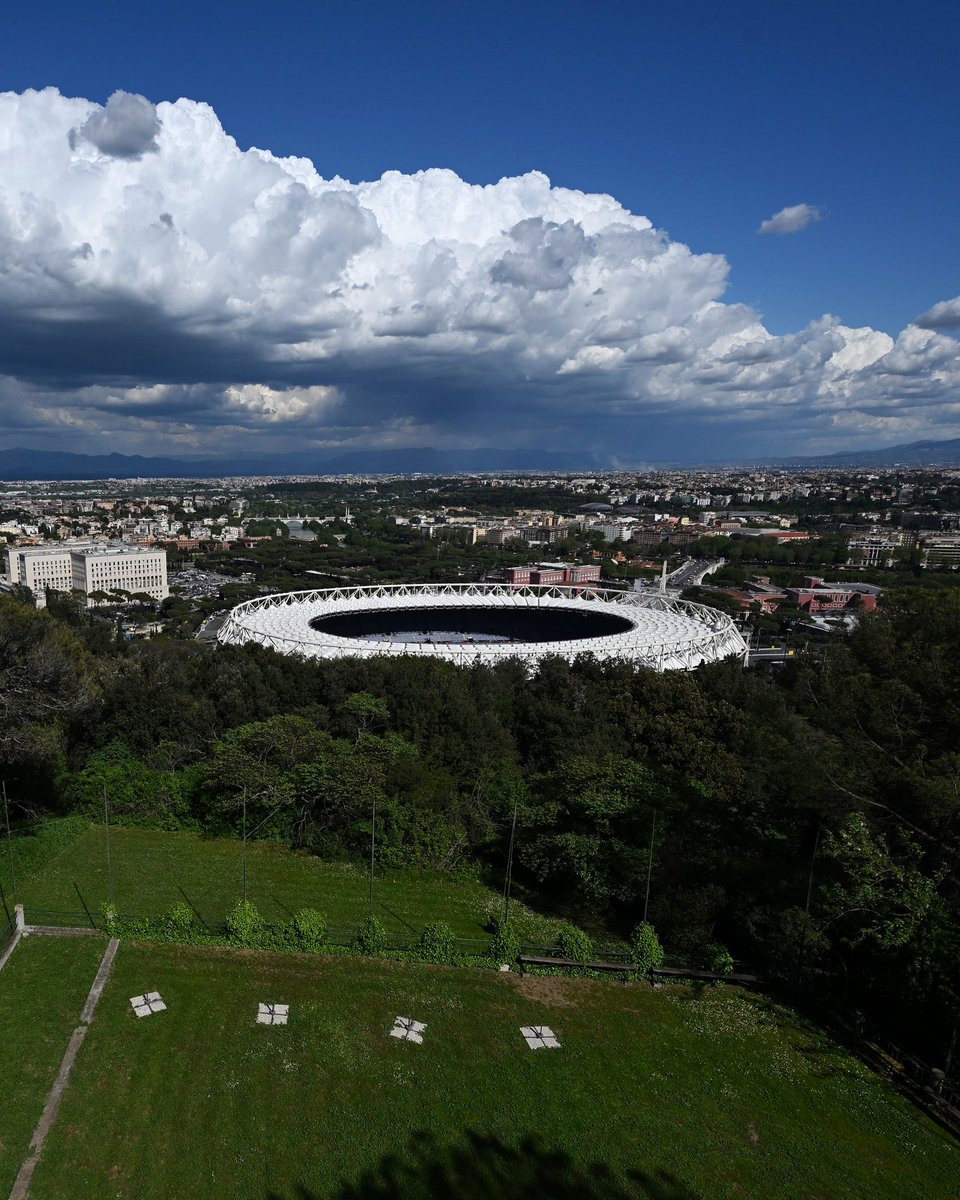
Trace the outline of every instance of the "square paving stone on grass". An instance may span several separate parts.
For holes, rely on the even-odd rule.
[[[560,1048],[559,1041],[550,1027],[544,1026],[521,1027],[521,1033],[530,1048],[535,1050],[543,1048]]]
[[[165,1010],[166,1006],[158,992],[152,991],[131,998],[130,1003],[137,1017],[142,1018]]]
[[[258,1007],[258,1011],[256,1019],[257,1023],[268,1025],[284,1025],[288,1024],[289,1005],[280,1003],[265,1003],[261,1002]]]
[[[390,1032],[390,1036],[403,1040],[410,1040],[420,1045],[423,1041],[423,1034],[427,1025],[407,1017],[396,1017],[394,1026]]]

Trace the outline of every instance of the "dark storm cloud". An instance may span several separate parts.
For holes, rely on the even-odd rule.
[[[943,301],[935,305],[916,318],[915,324],[922,328],[936,330],[953,330],[960,329],[960,296],[949,300]]]

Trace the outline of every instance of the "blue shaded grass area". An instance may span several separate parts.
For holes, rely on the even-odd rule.
[[[622,1196],[783,1200],[819,1196],[840,1200],[954,1199],[960,1170],[958,1145],[887,1084],[795,1014],[735,989],[652,989],[582,980],[517,978],[488,971],[124,943],[34,1184],[34,1200],[196,1197],[328,1198],[529,1197],[618,1199]],[[559,1050],[528,1050],[519,1028],[533,1024],[551,1026],[561,1043]],[[160,991],[168,1010],[138,1021],[128,997],[152,989]],[[266,1028],[254,1020],[260,1002],[289,1004],[289,1024]],[[422,1046],[388,1036],[398,1015],[425,1023]]]

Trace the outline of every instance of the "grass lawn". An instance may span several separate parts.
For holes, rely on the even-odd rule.
[[[135,917],[165,914],[175,902],[186,899],[206,921],[217,924],[242,894],[242,845],[236,839],[206,839],[193,834],[113,827],[109,834],[115,901],[121,913]],[[352,864],[333,864],[292,852],[274,843],[248,843],[248,894],[269,921],[285,921],[300,908],[312,907],[326,913],[332,932],[354,929],[368,914],[369,880],[363,868]],[[82,924],[98,918],[100,906],[109,896],[106,846],[103,826],[90,826],[18,889],[29,923]],[[495,895],[483,885],[437,873],[410,871],[376,877],[377,916],[391,933],[407,938],[418,933],[430,921],[445,919],[459,937],[482,936],[485,905]]]
[[[30,938],[23,938],[0,974],[0,1098],[0,1196],[7,1197],[28,1147],[48,1091],[56,1075],[73,1029],[79,1024],[80,1014],[106,943],[99,938]]]
[[[33,1184],[32,1200],[176,1197],[388,1200],[403,1197],[604,1197],[632,1196],[844,1200],[955,1200],[960,1172],[959,1146],[881,1079],[793,1014],[735,989],[662,990],[582,980],[520,978],[476,970],[123,943]],[[560,1050],[528,1050],[518,1027],[549,1023],[563,1044]],[[398,1014],[428,1023],[422,1046],[394,1040],[387,1033]],[[169,1008],[138,1021],[127,1000],[146,989],[159,989]],[[291,1004],[289,1026],[270,1028],[254,1024],[261,1000]]]

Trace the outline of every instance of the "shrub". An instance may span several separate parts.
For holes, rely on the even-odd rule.
[[[195,929],[198,924],[196,915],[191,907],[185,901],[177,901],[168,911],[165,918],[166,925],[172,935],[188,937]]]
[[[326,916],[315,909],[305,908],[297,912],[293,921],[296,943],[301,950],[317,953],[323,953],[328,950],[327,941],[327,934],[328,930]]]
[[[380,922],[374,917],[369,917],[360,924],[351,947],[354,953],[366,956],[374,956],[381,955],[387,948],[387,936],[386,931]]]
[[[115,905],[111,903],[103,903],[100,907],[101,916],[103,921],[103,927],[109,936],[113,937],[118,936],[118,932],[120,923],[119,913]]]
[[[642,974],[647,974],[651,969],[662,966],[664,959],[664,951],[653,926],[646,922],[642,922],[634,930],[630,938],[631,956],[635,969]]]
[[[453,963],[457,956],[456,941],[452,930],[446,922],[438,921],[427,925],[422,932],[418,944],[419,956],[425,961],[439,963]]]
[[[557,945],[560,952],[560,956],[581,963],[589,962],[593,955],[593,943],[588,934],[572,924],[564,924],[560,929],[557,936]]]
[[[720,974],[729,974],[733,972],[734,966],[734,959],[727,947],[720,943],[715,942],[707,945],[703,951],[703,961],[705,969]]]
[[[265,923],[259,911],[251,901],[238,901],[227,916],[225,924],[229,938],[234,944],[254,949],[261,944],[265,931]]]
[[[520,941],[512,926],[508,924],[497,929],[491,943],[490,954],[495,963],[514,963],[518,957],[520,952]]]

